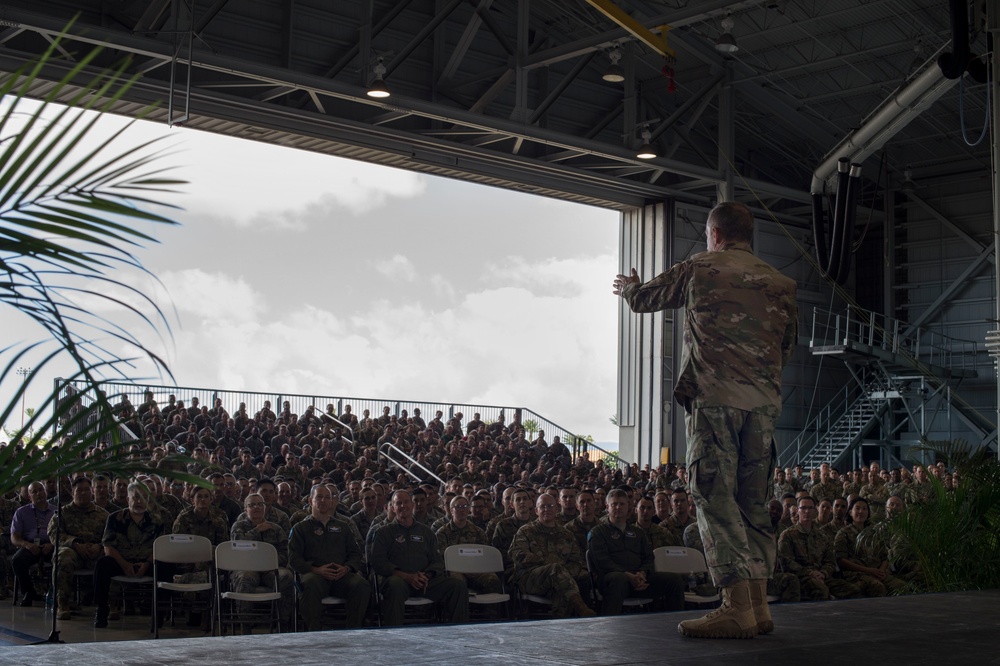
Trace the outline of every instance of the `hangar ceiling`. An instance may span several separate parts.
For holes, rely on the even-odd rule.
[[[669,60],[597,9],[611,0],[8,0],[0,2],[0,69],[10,70],[45,48],[74,15],[79,15],[61,49],[67,68],[89,43],[106,45],[100,65],[131,54],[130,70],[141,78],[115,111],[130,116],[157,101],[153,120],[622,210],[673,195],[702,204],[713,201],[720,183],[731,182],[737,199],[761,198],[778,211],[803,213],[811,174],[823,157],[892,94],[927,70],[950,44],[948,5],[940,0],[613,0],[642,27],[664,38],[676,57]],[[888,142],[882,184],[900,185],[907,169],[914,180],[990,172],[988,140],[973,148],[963,139],[963,123],[970,140],[979,134],[987,108],[986,86],[965,78]],[[365,94],[380,61],[392,96],[378,101]],[[973,55],[986,51],[981,2],[971,16]],[[602,80],[616,49],[626,78],[618,84]],[[727,55],[714,47],[728,22],[739,50]],[[635,157],[645,129],[658,157],[647,161]],[[865,171],[872,189],[881,153],[875,153]]]

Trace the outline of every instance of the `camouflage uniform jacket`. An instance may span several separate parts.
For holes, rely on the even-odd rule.
[[[839,531],[835,538],[835,554],[838,562],[842,559],[852,560],[866,567],[879,568],[888,558],[888,554],[881,537],[871,529],[860,530],[851,522]]]
[[[828,578],[833,576],[836,570],[833,545],[826,535],[819,529],[814,527],[807,533],[800,525],[796,524],[783,532],[778,543],[778,554],[784,571],[796,574],[800,578],[806,577],[810,572],[815,570],[824,573]]]
[[[103,536],[108,517],[108,512],[92,503],[85,508],[79,507],[72,502],[62,506],[60,513],[53,516],[48,527],[48,534],[56,535],[56,518],[60,518],[58,527],[59,535],[57,546],[61,548],[71,546],[75,543],[84,544],[100,544]]]
[[[473,544],[490,545],[485,532],[470,521],[463,528],[459,528],[451,521],[449,521],[435,533],[438,543],[438,547],[442,555],[447,548],[453,545],[462,544]]]
[[[688,526],[697,522],[693,516],[689,515],[684,522],[680,522],[673,513],[665,520],[658,524],[663,528],[672,533],[674,540],[680,544],[683,540],[683,536],[684,532]]]
[[[783,483],[773,483],[773,496],[779,500],[786,494],[794,494],[794,488],[792,484],[787,481]]]
[[[778,416],[781,409],[781,370],[791,358],[797,339],[797,311],[794,281],[754,255],[748,243],[726,241],[714,252],[703,252],[677,264],[645,284],[626,284],[621,292],[633,312],[648,312],[684,307],[684,341],[681,364],[674,393],[681,405],[724,406]]]
[[[817,503],[825,499],[830,501],[842,497],[842,487],[830,480],[826,482],[820,482],[813,485],[810,491],[810,495],[814,498]]]
[[[229,539],[229,527],[225,515],[220,510],[210,507],[205,517],[199,517],[192,506],[182,511],[173,523],[173,534],[191,534],[205,537],[215,546]]]
[[[512,581],[516,583],[526,573],[536,567],[553,564],[563,565],[569,574],[575,578],[584,578],[587,574],[587,568],[582,554],[573,535],[563,526],[545,527],[535,519],[520,528],[515,535],[509,550],[510,558],[513,564],[513,574]]]
[[[170,525],[187,507],[180,499],[168,493],[155,498],[155,505],[162,514],[163,522]]]
[[[818,529],[833,543],[838,533],[844,526],[844,523],[832,519],[830,522],[822,525],[814,525],[814,529]]]
[[[520,528],[532,522],[533,518],[522,521],[516,518],[516,516],[511,516],[500,521],[497,525],[492,536],[490,543],[502,553],[504,558],[505,570],[508,575],[512,574],[513,563],[510,558],[509,551],[514,538]]]
[[[936,493],[933,484],[929,480],[922,483],[918,483],[914,482],[910,487],[910,493],[909,502],[915,504],[931,504],[936,498]]]
[[[879,505],[883,507],[889,496],[889,491],[886,484],[874,484],[868,483],[860,489],[860,496],[869,500],[869,505]],[[874,510],[874,506],[870,507]]]
[[[260,541],[273,545],[277,551],[279,566],[288,567],[288,551],[289,531],[276,527],[262,531],[257,529],[246,514],[242,514],[233,525],[230,531],[231,540]],[[265,517],[265,521],[274,525],[274,523]]]
[[[133,563],[152,561],[153,543],[158,536],[170,533],[170,527],[161,521],[158,514],[148,511],[144,512],[143,517],[137,522],[133,520],[128,509],[124,509],[109,515],[102,539],[102,546],[115,548],[124,560]]]
[[[890,481],[885,484],[886,490],[889,496],[897,496],[907,501],[909,494],[907,485],[901,481],[899,482],[894,482]]]
[[[661,524],[657,524],[651,523],[645,530],[649,538],[654,549],[662,547],[675,547],[684,545],[682,539],[684,534],[692,525],[697,533],[698,527],[696,522],[691,522],[683,532],[681,540],[677,538],[677,533],[665,527]]]
[[[591,530],[598,525],[600,521],[595,518],[594,522],[590,523],[583,523],[579,515],[577,517],[565,523],[564,527],[571,532],[575,538],[578,546],[583,553],[587,550],[587,545],[588,535]]]
[[[279,529],[287,535],[291,528],[290,517],[282,511],[270,505],[265,508],[264,520],[273,523],[279,527]],[[244,510],[237,518],[233,525],[242,520],[248,520],[248,515]]]

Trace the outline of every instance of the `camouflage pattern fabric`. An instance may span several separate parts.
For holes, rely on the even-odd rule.
[[[838,598],[853,598],[861,595],[860,590],[848,581],[834,577],[836,571],[833,544],[820,530],[814,528],[807,532],[798,524],[784,531],[778,543],[778,551],[782,568],[787,572],[797,576],[800,584],[801,600],[828,600],[832,595]],[[818,580],[811,575],[816,570],[826,577],[822,580]]]
[[[562,526],[546,527],[535,520],[520,528],[514,537],[510,549],[510,557],[513,563],[512,581],[525,593],[549,597],[553,600],[552,614],[558,617],[568,617],[573,613],[569,599],[574,595],[580,595],[585,598],[589,597],[590,584],[585,562],[573,535]]]
[[[60,513],[52,517],[47,533],[55,535],[57,518],[59,537],[57,543],[59,549],[59,566],[57,584],[57,597],[60,602],[68,601],[72,592],[73,572],[80,569],[92,568],[97,558],[104,554],[102,549],[97,549],[97,554],[92,558],[85,558],[73,549],[74,544],[100,544],[108,518],[108,512],[92,503],[86,509],[71,503],[61,507]]]

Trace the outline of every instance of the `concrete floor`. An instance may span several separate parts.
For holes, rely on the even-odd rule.
[[[60,624],[64,645],[0,647],[0,665],[61,666],[68,664],[132,665],[177,664],[241,664],[250,662],[302,666],[336,663],[375,665],[457,664],[472,661],[510,665],[582,665],[641,664],[669,665],[766,664],[775,666],[812,664],[904,664],[908,666],[952,664],[1000,664],[1000,591],[993,591],[782,605],[772,607],[777,630],[769,636],[739,641],[687,640],[676,633],[676,622],[700,613],[641,614],[612,618],[577,619],[454,626],[432,626],[221,638],[173,638],[194,635],[187,629],[166,629],[161,641],[148,641],[148,617],[127,618],[104,630],[93,630],[84,617]],[[0,639],[16,643],[49,635],[42,609],[7,609],[0,610]]]

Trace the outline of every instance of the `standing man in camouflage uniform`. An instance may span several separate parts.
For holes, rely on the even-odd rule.
[[[711,638],[753,637],[761,626],[766,633],[773,626],[766,603],[766,582],[774,569],[775,551],[772,527],[766,507],[775,455],[772,444],[774,424],[781,411],[781,373],[793,354],[797,333],[797,313],[794,282],[752,254],[753,215],[745,205],[730,202],[718,205],[710,212],[706,226],[707,251],[681,262],[644,285],[635,269],[614,279],[614,293],[623,297],[634,313],[684,308],[684,348],[674,395],[686,410],[690,487],[712,577],[723,592],[723,605],[703,618],[680,623],[678,629],[683,635]]]
[[[73,501],[63,506],[58,514],[53,516],[47,532],[55,536],[58,522],[58,539],[56,545],[58,549],[57,593],[58,620],[67,620],[71,619],[70,600],[74,570],[92,568],[97,559],[103,552],[101,543],[108,516],[108,512],[92,503],[92,484],[88,478],[82,475],[75,478],[73,482]]]
[[[525,593],[550,597],[553,603],[551,612],[558,617],[576,616],[583,617],[592,617],[596,614],[583,600],[582,594],[589,594],[589,576],[583,556],[572,534],[564,527],[557,524],[558,504],[550,494],[542,493],[536,501],[537,519],[520,528],[514,538],[509,552],[514,568],[512,581]]]

